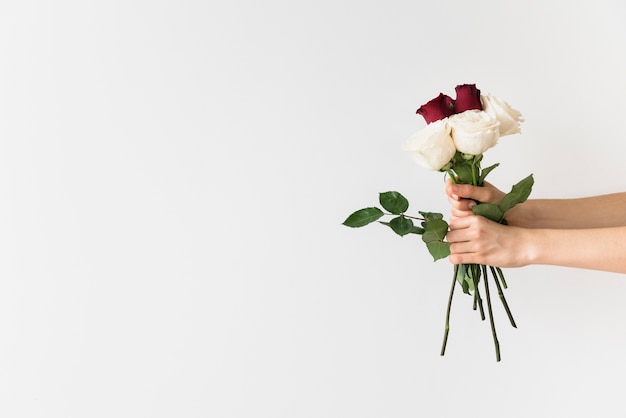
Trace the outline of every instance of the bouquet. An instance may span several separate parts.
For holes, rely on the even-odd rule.
[[[500,137],[521,132],[520,125],[524,121],[520,112],[514,109],[506,102],[492,95],[482,95],[475,84],[463,84],[455,87],[456,99],[442,93],[419,108],[416,113],[424,117],[427,126],[409,138],[404,144],[404,148],[418,164],[427,169],[443,172],[452,182],[482,186],[488,174],[497,167],[498,163],[482,168],[483,154],[498,143]],[[367,207],[352,213],[342,224],[349,227],[361,227],[377,221],[401,236],[412,234],[421,235],[422,240],[435,261],[450,255],[449,243],[444,241],[449,227],[441,213],[419,211],[419,216],[406,215],[410,203],[401,193],[394,191],[379,193],[379,202],[382,207]],[[501,360],[500,349],[493,318],[489,280],[490,274],[512,327],[516,325],[503,293],[507,286],[503,272],[499,267],[473,264],[454,265],[451,288],[449,293],[441,355],[445,354],[450,324],[450,313],[455,288],[458,283],[465,294],[473,296],[473,310],[479,310],[481,319],[486,319],[479,285],[482,279],[497,361]],[[508,210],[527,199],[532,189],[534,178],[530,175],[513,186],[498,205],[478,202],[471,211],[494,221],[505,224],[505,215]],[[382,216],[392,216],[389,221],[381,221]]]

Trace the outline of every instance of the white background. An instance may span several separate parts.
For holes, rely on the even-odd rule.
[[[433,263],[418,236],[399,238],[380,225],[353,231],[340,225],[352,210],[376,204],[378,191],[397,190],[408,196],[414,210],[448,212],[441,176],[413,165],[400,144],[425,124],[414,110],[441,92],[453,95],[456,84],[472,83],[520,108],[526,119],[522,135],[507,137],[485,156],[485,164],[502,163],[489,178],[504,190],[531,172],[535,175],[534,197],[572,197],[626,190],[624,116],[626,109],[626,8],[621,1],[317,1],[61,1],[1,1],[0,13],[0,417],[484,417],[625,416],[622,379],[626,371],[626,281],[622,275],[544,266],[508,270],[508,300],[520,328],[512,330],[497,299],[494,307],[503,360],[496,364],[489,326],[471,310],[471,297],[456,293],[447,356],[439,356],[451,270],[447,260]]]

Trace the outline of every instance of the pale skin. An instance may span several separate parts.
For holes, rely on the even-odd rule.
[[[449,260],[454,264],[481,264],[499,267],[517,267],[534,264],[544,264],[606,271],[626,274],[626,192],[574,199],[531,199],[512,208],[505,216],[508,225],[502,225],[473,214],[471,208],[476,201],[499,204],[505,194],[487,182],[484,187],[456,184],[449,181],[446,185],[446,193],[451,204],[450,231],[447,235],[447,241],[451,243]]]

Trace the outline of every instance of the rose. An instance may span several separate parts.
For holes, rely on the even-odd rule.
[[[484,111],[496,119],[500,122],[500,136],[519,133],[521,132],[520,125],[524,120],[520,112],[510,107],[510,105],[504,101],[494,96],[488,95],[480,96],[484,107]]]
[[[404,148],[411,156],[415,162],[425,168],[436,171],[441,169],[454,157],[456,150],[454,143],[450,134],[450,128],[447,123],[447,119],[442,119],[429,124],[423,129],[412,136],[405,142]]]
[[[448,120],[448,123],[451,129],[451,135],[457,150],[462,153],[473,155],[478,155],[482,154],[497,143],[499,136],[499,121],[483,111],[471,110],[451,116]]]
[[[454,100],[450,97],[441,93],[437,97],[431,100],[417,109],[416,113],[422,115],[428,124],[445,118],[454,114]]]
[[[455,109],[455,113],[461,113],[468,110],[483,110],[480,97],[480,90],[476,88],[476,84],[463,84],[455,87],[456,94]]]

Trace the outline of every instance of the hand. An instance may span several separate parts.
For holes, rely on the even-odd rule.
[[[527,244],[528,240],[528,230],[516,227],[502,225],[481,216],[471,215],[453,218],[450,223],[450,230],[447,235],[447,241],[451,243],[449,261],[455,264],[481,264],[499,267],[519,267],[529,264],[530,257]]]
[[[449,179],[446,184],[446,192],[449,201],[452,207],[450,220],[452,220],[473,215],[472,208],[477,202],[499,204],[506,193],[504,193],[486,181],[483,187],[479,187],[466,184],[455,184]]]

